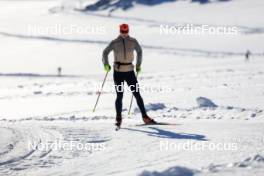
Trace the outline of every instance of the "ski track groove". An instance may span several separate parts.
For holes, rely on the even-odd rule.
[[[217,57],[223,57],[238,56],[242,56],[246,53],[242,52],[238,52],[222,51],[210,51],[198,49],[193,49],[177,48],[158,46],[144,45],[140,45],[146,49],[150,49],[164,52],[167,54],[179,55],[184,56],[194,56]],[[0,30],[0,35],[8,37],[11,37],[23,39],[44,40],[50,41],[70,43],[85,43],[101,45],[106,45],[110,42],[108,41],[96,40],[84,39],[86,40],[75,39],[71,39],[61,38],[46,36],[35,36],[23,34],[16,34],[5,32],[1,32]],[[253,53],[250,55],[255,56],[261,56],[264,54],[262,53]]]
[[[54,142],[59,136],[62,140],[61,142],[73,141],[77,138],[80,143],[105,143],[112,139],[111,138],[102,136],[97,131],[93,131],[83,128],[74,128],[70,129],[58,126],[40,126],[36,135],[34,133],[34,128],[23,132],[20,131],[21,137],[19,137],[22,142],[28,138],[32,140],[39,137],[39,140],[35,148],[25,153],[7,160],[0,163],[0,174],[7,174],[12,175],[12,173],[16,173],[21,170],[25,170],[25,172],[33,166],[40,167],[51,167],[55,165],[60,165],[64,159],[72,159],[78,157],[86,157],[94,151],[63,151],[65,150],[59,151],[55,151],[51,149],[47,150],[40,150],[38,148],[41,144],[45,144]],[[24,130],[23,128],[19,128],[19,130]],[[14,150],[18,150],[15,147]],[[43,139],[40,137],[44,137]]]
[[[14,134],[16,137],[14,141],[13,142],[13,143],[8,144],[7,150],[3,151],[0,152],[0,157],[7,154],[12,151],[18,142],[18,140],[16,140],[18,137],[17,138],[18,134],[19,133],[15,132],[17,131],[9,127],[2,127],[13,132],[11,133]]]

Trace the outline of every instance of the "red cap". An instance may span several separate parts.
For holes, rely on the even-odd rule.
[[[123,33],[128,33],[129,31],[129,25],[127,24],[121,24],[120,27],[120,32]]]

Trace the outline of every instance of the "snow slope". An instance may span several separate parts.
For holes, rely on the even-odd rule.
[[[160,5],[148,7],[140,5],[125,12],[121,11],[113,12],[111,17],[107,16],[108,11],[90,12],[84,12],[68,10],[59,11],[56,13],[50,13],[50,9],[60,6],[61,2],[55,1],[33,2],[11,2],[4,1],[0,3],[3,9],[0,13],[1,24],[0,29],[1,45],[5,47],[5,52],[0,53],[0,58],[9,58],[5,60],[5,66],[1,66],[1,72],[6,73],[15,72],[54,73],[58,66],[62,66],[67,74],[78,74],[85,75],[94,73],[101,74],[98,68],[101,64],[101,54],[102,50],[108,42],[118,35],[117,26],[124,21],[131,25],[131,35],[137,38],[144,47],[146,52],[144,52],[145,63],[148,64],[148,59],[160,61],[165,57],[160,57],[158,53],[164,52],[168,53],[167,57],[172,58],[176,56],[199,57],[241,57],[248,49],[257,56],[263,56],[263,49],[262,45],[263,37],[263,20],[262,1],[235,0],[226,2],[201,5],[187,1],[182,1],[170,3],[163,3]],[[168,25],[173,26],[178,24],[191,24],[199,26],[205,24],[213,27],[222,26],[234,26],[238,28],[238,35],[190,35],[160,34],[160,25]],[[89,30],[85,32],[80,32],[73,30],[72,32],[62,33],[63,28],[68,30],[73,26],[81,26],[81,30]],[[236,17],[233,13],[243,14],[243,18]],[[49,28],[57,28],[57,32],[46,29]],[[20,55],[21,59],[15,60],[16,54]],[[146,67],[146,71],[151,71],[152,68]],[[180,22],[178,19],[184,19]],[[91,64],[96,67],[91,66],[87,68]],[[36,26],[38,30],[34,30]]]
[[[98,11],[84,11],[82,5],[76,10],[75,2],[64,9],[65,1],[0,1],[0,44],[1,48],[0,81],[0,175],[30,176],[67,175],[139,175],[143,176],[170,175],[207,175],[262,175],[264,166],[263,133],[264,111],[263,32],[263,1],[233,0],[231,1],[202,4],[186,1],[166,2],[151,6],[137,4],[126,12],[118,9],[109,13],[109,9]],[[139,112],[134,101],[131,118],[127,114],[131,96],[127,91],[124,97],[124,128],[116,132],[113,125],[115,116],[114,105],[115,94],[113,90],[113,78],[110,74],[96,112],[92,114],[92,109],[98,94],[104,74],[101,61],[102,50],[118,33],[117,26],[125,21],[131,25],[131,35],[137,38],[142,45],[144,53],[143,72],[139,76],[139,84],[147,88],[154,87],[155,91],[141,91],[149,114],[158,121],[170,123],[173,125],[142,126]],[[207,34],[203,35],[164,35],[159,33],[159,25],[173,25],[177,23],[191,23],[196,25],[207,24],[214,26],[236,26],[240,32],[235,36],[226,35],[216,36]],[[33,33],[28,28],[35,25],[40,28],[53,27],[59,24],[63,27],[76,26],[88,26],[100,31],[87,33],[79,32],[66,33],[54,32]],[[59,144],[89,145],[87,150],[75,148],[69,149],[62,148]],[[226,145],[233,147],[224,150],[211,149],[207,146]],[[248,48],[252,53],[249,61],[245,63],[244,54]],[[62,77],[56,76],[57,67],[62,67]],[[194,147],[198,145],[206,145],[204,149]],[[170,92],[162,92],[165,88],[170,88]],[[183,144],[193,148],[182,148]]]

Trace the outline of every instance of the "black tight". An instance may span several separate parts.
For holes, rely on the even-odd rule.
[[[143,117],[144,116],[146,115],[146,111],[145,109],[143,100],[141,96],[137,87],[138,82],[136,77],[134,71],[126,72],[120,72],[114,71],[114,77],[115,87],[117,95],[116,102],[115,100],[116,113],[117,117],[121,117],[122,115],[122,102],[124,90],[122,87],[124,84],[124,82],[125,80],[133,93],[134,97],[135,97],[139,108]]]

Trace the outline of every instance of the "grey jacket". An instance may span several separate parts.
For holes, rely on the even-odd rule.
[[[134,68],[133,62],[134,58],[134,51],[138,52],[137,53],[137,57],[136,66],[138,67],[141,65],[142,61],[142,49],[137,40],[129,36],[125,38],[118,36],[115,40],[111,41],[111,43],[104,49],[102,58],[103,64],[109,64],[108,56],[111,51],[113,50],[114,54],[114,67],[115,71],[121,72],[125,72],[132,71]],[[127,65],[122,65],[118,64],[118,62],[121,63],[132,63]]]

